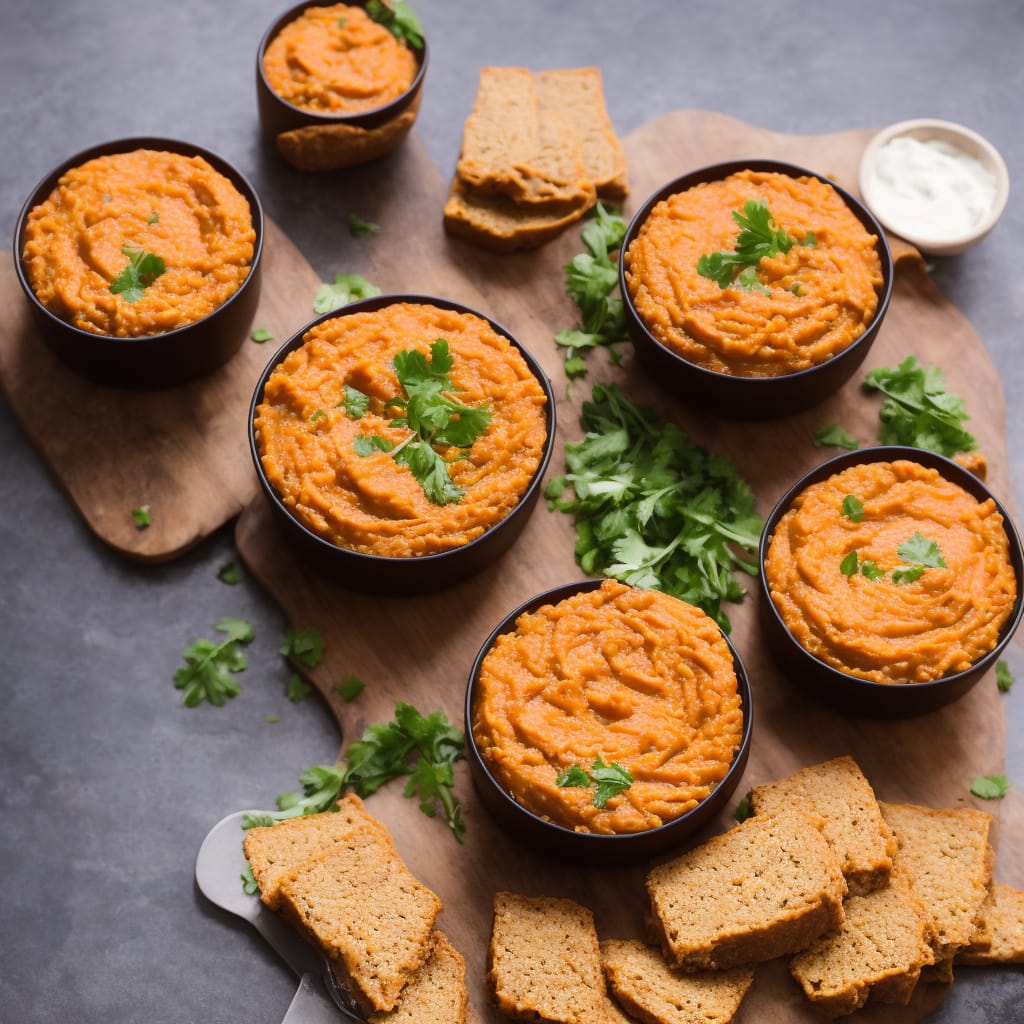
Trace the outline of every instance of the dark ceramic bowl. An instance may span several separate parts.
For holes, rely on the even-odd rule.
[[[751,689],[743,662],[731,642],[725,637],[733,657],[744,722],[741,744],[725,777],[706,799],[689,812],[659,827],[642,832],[616,835],[575,831],[533,813],[512,797],[490,771],[483,759],[473,734],[474,709],[477,685],[483,661],[500,635],[514,632],[516,620],[523,614],[601,586],[602,579],[591,579],[566,584],[538,594],[509,613],[495,628],[480,648],[471,670],[465,700],[465,718],[469,765],[477,793],[496,821],[511,835],[530,849],[553,858],[590,866],[607,867],[640,862],[681,845],[689,837],[711,822],[727,805],[742,777],[749,755],[752,726]]]
[[[752,159],[726,162],[697,169],[668,183],[648,198],[631,220],[623,241],[619,277],[624,304],[626,326],[639,362],[657,379],[691,407],[723,417],[737,419],[766,419],[796,414],[823,401],[848,380],[864,360],[877,335],[889,305],[893,283],[893,261],[884,231],[870,212],[859,201],[828,178],[798,166],[773,160]],[[744,377],[710,370],[688,361],[657,339],[648,329],[635,308],[626,283],[626,251],[655,206],[664,199],[702,183],[720,180],[742,170],[777,172],[795,177],[810,176],[830,184],[869,233],[876,235],[883,281],[874,318],[861,336],[830,360],[801,371],[777,377]]]
[[[18,218],[14,242],[14,262],[19,280],[42,338],[55,354],[79,373],[100,384],[133,389],[156,389],[180,385],[207,375],[226,363],[244,342],[257,309],[261,284],[261,260],[264,232],[262,206],[253,188],[241,173],[216,154],[192,144],[169,139],[145,137],[124,139],[97,145],[64,161],[38,184],[25,203]],[[64,173],[97,157],[141,149],[150,149],[204,158],[214,169],[231,181],[248,202],[256,235],[250,272],[235,293],[216,310],[192,324],[159,334],[128,338],[94,334],[73,326],[43,306],[30,286],[22,258],[29,212],[48,197]]]
[[[802,692],[851,716],[882,719],[906,718],[930,712],[961,698],[993,667],[1014,634],[1024,612],[1024,560],[1020,538],[1005,508],[979,479],[958,464],[938,454],[911,447],[883,446],[843,453],[805,474],[783,495],[767,519],[760,540],[761,592],[760,614],[762,630],[770,650],[782,671]],[[963,671],[926,683],[882,684],[851,675],[829,665],[804,649],[788,630],[772,601],[764,567],[768,546],[779,521],[803,490],[853,465],[900,460],[905,459],[939,471],[942,476],[981,501],[991,498],[997,505],[1009,543],[1009,556],[1017,581],[1018,594],[1009,617],[1003,625],[995,648]]]
[[[291,104],[271,88],[264,73],[264,57],[267,46],[283,27],[295,19],[310,7],[333,5],[338,0],[308,0],[288,10],[273,22],[261,40],[256,56],[256,76],[257,98],[261,127],[265,137],[272,141],[281,133],[303,128],[342,125],[363,129],[374,129],[386,124],[407,109],[418,97],[423,84],[428,62],[428,45],[425,39],[422,50],[410,49],[416,58],[418,67],[412,83],[404,93],[388,103],[374,109],[351,113],[318,113]],[[345,0],[351,6],[366,7],[366,0]]]
[[[340,585],[359,592],[392,596],[406,596],[439,590],[461,582],[485,569],[505,553],[522,531],[542,491],[542,479],[553,451],[555,434],[555,397],[550,381],[535,358],[500,324],[474,309],[446,299],[414,294],[393,294],[360,300],[316,318],[292,336],[272,357],[257,383],[249,411],[249,446],[259,481],[285,540],[303,562]],[[367,554],[335,545],[304,526],[283,503],[264,473],[256,438],[255,415],[271,373],[288,354],[302,346],[306,332],[325,321],[355,313],[370,312],[401,302],[424,304],[480,317],[517,349],[546,394],[545,421],[547,435],[540,464],[518,504],[506,516],[472,542],[435,554],[406,557],[390,557]]]

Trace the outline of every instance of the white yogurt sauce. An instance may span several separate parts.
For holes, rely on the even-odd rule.
[[[871,173],[876,181],[872,204],[876,215],[896,231],[924,240],[944,240],[969,234],[993,208],[996,197],[996,178],[974,157],[949,142],[938,139],[921,140],[908,136],[896,136],[878,150]]]

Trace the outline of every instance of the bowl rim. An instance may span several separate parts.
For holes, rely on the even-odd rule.
[[[402,42],[417,60],[417,70],[410,85],[398,96],[379,106],[356,111],[331,113],[315,111],[293,104],[274,89],[267,80],[264,68],[264,58],[267,46],[281,31],[285,26],[300,17],[304,11],[312,7],[330,7],[344,1],[347,5],[365,8],[367,0],[304,0],[284,12],[273,20],[260,39],[256,53],[256,66],[257,80],[271,98],[292,114],[309,119],[310,126],[326,126],[342,124],[349,124],[359,127],[361,122],[372,118],[376,125],[390,120],[390,114],[398,115],[405,109],[422,86],[428,63],[428,43],[426,33],[423,33],[423,47],[418,50]]]
[[[963,250],[982,240],[993,228],[1004,212],[1009,197],[1009,172],[1004,159],[996,147],[976,131],[960,123],[936,118],[915,118],[893,123],[878,131],[868,142],[861,156],[858,171],[858,185],[864,202],[887,229],[925,252],[934,252],[941,255],[946,250]],[[954,138],[966,143],[965,153],[976,158],[992,172],[996,182],[996,196],[992,208],[979,224],[968,231],[939,238],[921,238],[912,231],[908,232],[893,219],[875,212],[872,199],[875,189],[870,172],[882,147],[894,138],[903,136],[925,139],[935,138],[939,139]]]
[[[743,717],[743,727],[741,740],[725,775],[708,796],[684,814],[654,828],[632,833],[599,833],[578,831],[540,816],[514,799],[495,777],[484,759],[476,742],[473,727],[474,698],[482,664],[499,636],[514,631],[516,621],[522,614],[535,611],[544,605],[598,589],[606,577],[580,579],[548,588],[521,603],[506,615],[490,632],[479,649],[470,668],[464,701],[464,720],[468,754],[504,806],[526,817],[534,827],[563,842],[599,845],[610,848],[632,842],[656,842],[656,837],[666,837],[677,831],[690,832],[685,828],[699,812],[706,814],[709,801],[737,775],[745,770],[750,748],[753,724],[752,688],[743,660],[727,634],[718,627],[733,657]]]
[[[278,513],[286,515],[290,527],[294,527],[310,543],[314,544],[330,558],[344,557],[368,569],[373,566],[428,566],[475,549],[517,514],[527,504],[531,495],[541,487],[555,447],[555,396],[552,383],[540,363],[512,333],[499,322],[471,307],[454,300],[417,293],[385,293],[353,302],[320,315],[297,330],[272,355],[258,378],[249,404],[248,435],[249,449],[261,488]],[[546,394],[545,423],[547,434],[537,468],[515,506],[504,516],[477,537],[463,545],[428,554],[412,556],[388,556],[372,554],[336,545],[301,523],[279,497],[264,472],[256,438],[255,415],[269,377],[286,356],[303,345],[307,332],[326,321],[357,313],[372,312],[397,303],[429,305],[475,316],[489,324],[493,330],[507,339],[520,354]]]
[[[1024,584],[1018,566],[1024,564],[1024,548],[1014,523],[1004,506],[981,479],[951,459],[931,450],[898,445],[878,445],[840,453],[820,463],[806,472],[779,498],[766,518],[759,543],[758,558],[761,599],[773,623],[785,636],[790,645],[813,663],[816,670],[838,677],[845,685],[863,687],[864,694],[876,694],[881,700],[895,692],[925,695],[947,687],[952,688],[974,673],[983,674],[1009,644],[1024,615]],[[964,670],[925,682],[881,683],[841,670],[823,661],[800,644],[787,627],[772,599],[765,566],[767,551],[776,526],[798,496],[810,486],[828,478],[843,469],[865,462],[888,462],[906,460],[938,470],[947,480],[960,486],[978,500],[992,499],[1001,516],[1009,547],[1008,552],[1017,582],[1017,594],[1010,614],[1001,627],[996,645]]]
[[[648,196],[631,218],[623,238],[619,262],[619,283],[620,293],[628,313],[640,327],[647,341],[692,371],[694,375],[719,384],[741,382],[743,387],[766,388],[779,381],[794,382],[809,379],[861,347],[864,342],[870,344],[887,312],[894,286],[895,266],[886,233],[872,211],[854,195],[828,176],[790,162],[771,158],[748,158],[723,161],[697,167],[667,182]],[[799,371],[775,376],[750,376],[725,373],[693,363],[655,337],[635,307],[626,279],[626,252],[655,206],[670,196],[699,184],[723,179],[742,170],[776,172],[795,177],[812,177],[832,187],[863,226],[875,235],[883,279],[881,289],[876,291],[878,303],[871,319],[860,336],[832,357]]]
[[[16,220],[13,244],[15,270],[20,284],[35,311],[61,330],[94,343],[110,343],[137,349],[149,345],[163,344],[167,339],[174,339],[208,322],[236,303],[255,277],[255,272],[261,261],[265,234],[265,217],[258,194],[248,179],[238,168],[216,152],[184,140],[159,136],[130,136],[96,144],[62,161],[38,181],[23,204]],[[67,172],[96,158],[133,152],[141,149],[169,152],[185,156],[200,156],[237,188],[249,203],[255,238],[248,273],[233,293],[221,304],[201,318],[171,330],[150,334],[124,337],[87,331],[72,324],[58,316],[40,301],[29,281],[23,259],[24,239],[29,213],[46,199]]]

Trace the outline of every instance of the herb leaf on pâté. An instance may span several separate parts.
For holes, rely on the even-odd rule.
[[[133,304],[143,298],[146,288],[160,276],[166,272],[166,263],[160,256],[147,252],[143,248],[124,244],[121,251],[129,260],[128,264],[111,284],[109,289],[111,293],[120,295],[126,301]]]
[[[740,601],[746,592],[732,574],[736,570],[757,576],[756,552],[762,526],[751,488],[727,459],[698,446],[672,422],[659,425],[656,410],[635,406],[616,385],[596,385],[581,412],[584,439],[566,445],[566,475],[550,479],[545,492],[551,508],[573,515],[576,525],[575,557],[586,574],[613,576],[626,584],[660,590],[700,607],[728,631],[730,622],[719,606],[723,600]],[[563,498],[571,484],[574,497]]]
[[[405,0],[369,0],[364,7],[368,16],[385,27],[398,39],[407,43],[410,48],[418,50],[423,48],[424,43],[421,26],[417,14]]]
[[[963,428],[963,423],[970,418],[962,398],[946,392],[944,375],[938,367],[923,367],[913,355],[894,368],[879,367],[866,374],[863,384],[865,390],[878,390],[886,396],[879,411],[880,423],[879,439],[882,444],[905,445],[934,451],[947,457],[978,449],[977,440]]]
[[[207,639],[196,640],[182,655],[187,665],[175,671],[174,680],[175,687],[184,691],[183,704],[189,707],[197,707],[203,700],[220,707],[229,699],[238,695],[240,687],[234,675],[246,668],[247,660],[240,647],[253,641],[254,633],[252,625],[239,618],[223,618],[216,624],[216,629],[226,634],[228,638],[218,645]]]

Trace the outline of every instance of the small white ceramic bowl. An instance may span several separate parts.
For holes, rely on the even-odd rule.
[[[903,238],[925,253],[933,255],[951,255],[961,253],[979,243],[993,228],[1004,210],[1009,193],[1009,176],[1005,162],[993,145],[971,129],[952,122],[934,119],[915,119],[894,124],[882,130],[871,139],[862,156],[859,173],[859,185],[863,200],[887,230]],[[897,138],[908,138],[921,142],[938,142],[947,143],[978,162],[993,177],[994,193],[986,212],[982,213],[971,226],[943,232],[934,223],[925,231],[892,201],[891,187],[878,177],[879,156],[886,144]]]

